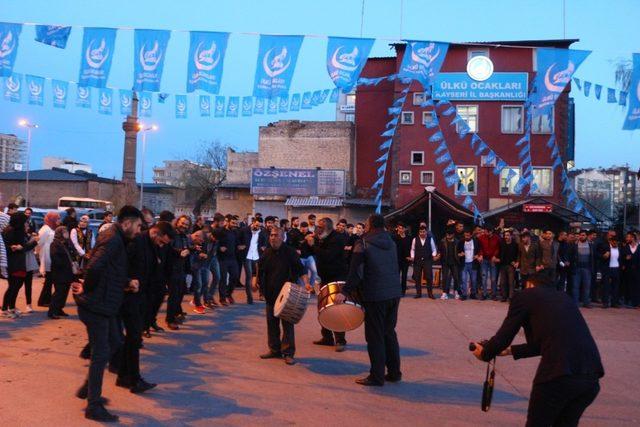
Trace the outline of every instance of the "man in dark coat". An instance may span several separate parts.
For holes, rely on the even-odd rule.
[[[542,356],[534,379],[528,409],[527,426],[543,426],[560,425],[577,426],[582,413],[595,399],[599,391],[599,379],[605,374],[597,346],[583,317],[574,301],[565,293],[555,289],[555,283],[547,277],[530,277],[525,284],[528,288],[513,297],[507,316],[495,336],[483,345],[476,343],[474,354],[480,360],[489,361],[499,355],[512,355],[515,359]],[[527,344],[510,345],[520,329],[524,328]]]
[[[322,282],[321,286],[338,281],[345,281],[347,273],[347,267],[344,256],[345,239],[333,229],[333,221],[329,218],[322,218],[317,224],[315,234],[306,236],[306,240],[311,248],[316,261],[318,273]],[[346,344],[346,337],[344,332],[333,332],[323,327],[321,329],[322,339],[313,342],[317,345],[334,346],[337,352],[344,351]]]
[[[263,359],[279,358],[284,357],[285,363],[289,365],[294,365],[295,344],[294,325],[283,319],[279,319],[274,316],[274,306],[284,284],[289,281],[295,286],[300,277],[307,289],[311,289],[298,254],[294,248],[283,243],[284,231],[276,227],[271,227],[269,237],[269,245],[258,262],[257,282],[253,288],[259,287],[266,303],[266,313],[268,332],[268,340],[269,352],[260,356]],[[282,338],[280,334],[280,323],[282,327]]]
[[[407,283],[408,269],[410,264],[411,252],[410,254],[412,240],[410,236],[406,234],[406,228],[404,223],[400,222],[396,225],[396,233],[392,236],[396,245],[398,265],[400,271],[402,295],[405,295],[407,287]]]
[[[104,400],[101,395],[104,369],[112,353],[116,351],[120,344],[120,336],[118,323],[116,317],[120,309],[125,292],[138,293],[138,284],[128,280],[128,265],[126,247],[128,241],[132,239],[139,233],[142,221],[142,215],[139,210],[132,206],[124,206],[118,214],[118,222],[100,235],[86,269],[83,286],[74,288],[74,295],[78,310],[78,316],[87,329],[91,351],[91,357],[87,379],[76,395],[80,398],[89,400],[84,417],[97,421],[110,422],[118,421],[118,417],[108,412],[104,406]]]
[[[340,294],[336,298],[336,303],[343,303],[348,295],[357,289],[361,290],[365,313],[365,335],[371,366],[369,376],[355,381],[365,386],[381,386],[385,381],[396,382],[401,380],[399,344],[395,330],[400,299],[402,295],[398,272],[397,253],[392,237],[384,228],[384,218],[377,213],[368,218],[364,234],[361,240],[356,242],[347,281]],[[385,376],[385,365],[388,371]]]

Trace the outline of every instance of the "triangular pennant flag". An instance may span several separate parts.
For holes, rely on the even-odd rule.
[[[437,164],[441,164],[443,163],[451,160],[451,157],[449,153],[447,152],[445,153],[437,158],[436,157],[436,162]]]
[[[434,101],[430,98],[426,98],[420,105],[420,107],[424,108],[425,107],[434,106]]]
[[[463,202],[463,206],[467,208],[469,208],[469,206],[473,205],[473,201],[469,195],[467,195],[464,200]]]
[[[383,185],[384,177],[385,176],[380,176],[374,183],[371,188],[374,189],[375,189]]]
[[[393,105],[396,106],[402,106],[404,103],[406,99],[406,96],[404,96],[395,100]]]
[[[546,146],[549,148],[551,148],[556,145],[555,142],[555,134],[552,134],[547,142]]]
[[[383,163],[377,170],[378,176],[383,176],[386,170],[386,163]]]
[[[497,164],[496,165],[493,170],[493,174],[496,175],[500,175],[500,174],[505,167],[507,167],[507,163],[502,160],[498,160]]]
[[[375,161],[378,163],[385,162],[387,161],[389,152],[388,151],[385,153]]]
[[[607,91],[607,103],[616,103],[617,101],[616,97],[616,93],[615,89],[611,88],[608,88]]]
[[[402,112],[401,107],[390,107],[392,108],[388,108],[388,114],[391,115],[398,115]]]
[[[391,128],[382,133],[381,136],[386,137],[391,137],[394,135],[396,128],[394,127],[392,128]]]
[[[618,105],[625,106],[626,106],[626,102],[628,94],[626,91],[620,91],[618,103]]]
[[[588,97],[590,93],[591,85],[592,85],[591,82],[585,81],[584,84],[584,95]]]
[[[445,141],[442,141],[438,147],[434,150],[434,154],[438,155],[444,151],[447,150],[447,146]]]
[[[602,87],[602,85],[596,84],[594,86],[594,93],[597,100],[599,100],[601,95]]]
[[[477,148],[475,152],[475,155],[478,156],[482,154],[487,148],[488,150],[488,145],[483,141],[481,141]]]
[[[443,135],[441,131],[438,131],[429,138],[429,142],[438,142],[443,140],[444,139]]]
[[[475,133],[474,132],[470,141],[470,146],[473,150],[474,149],[476,144],[480,141],[481,141],[481,138]]]
[[[436,106],[439,107],[447,105],[451,104],[450,103],[448,100],[442,99],[437,102]]]
[[[382,151],[389,149],[392,143],[392,139],[388,139],[379,146],[379,150]]]
[[[456,112],[456,108],[453,106],[450,107],[442,113],[442,115],[447,116],[449,116],[455,113]]]
[[[574,77],[573,80],[579,90],[582,90],[582,85],[580,79]]]
[[[390,121],[386,124],[386,128],[395,127],[398,123],[398,117],[396,117]]]
[[[445,176],[455,173],[456,167],[454,163],[452,161],[442,172]]]

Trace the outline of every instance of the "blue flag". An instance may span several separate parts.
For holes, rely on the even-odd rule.
[[[316,106],[320,104],[321,91],[319,90],[312,92],[311,102],[311,106]]]
[[[278,105],[277,98],[270,98],[269,100],[268,98],[267,114],[276,114],[278,111]]]
[[[264,114],[265,112],[265,99],[263,98],[255,98],[254,107],[254,114]]]
[[[534,114],[538,116],[549,112],[571,79],[573,75],[580,65],[591,52],[590,51],[548,48],[536,48],[537,72],[534,81],[534,89],[530,96],[530,101],[534,109]]]
[[[225,111],[225,97],[223,96],[216,96],[215,98],[215,102],[214,117],[219,118],[224,117]]]
[[[303,94],[301,108],[304,109],[311,109],[312,107],[312,96],[311,92],[306,92]]]
[[[633,67],[629,89],[628,100],[629,107],[628,108],[627,115],[624,122],[623,130],[631,130],[640,129],[640,53],[633,53]]]
[[[249,96],[244,96],[242,99],[242,115],[243,117],[247,117],[252,116],[253,110],[253,97]]]
[[[602,85],[596,84],[594,86],[594,93],[597,100],[599,100],[601,96],[602,89]]]
[[[334,103],[335,103],[338,101],[339,93],[338,89],[333,89],[331,92],[329,99],[329,102]]]
[[[139,117],[151,117],[152,113],[152,92],[140,92],[139,106],[138,104],[139,110]]]
[[[406,49],[403,58],[398,75],[402,79],[411,79],[419,81],[426,90],[429,87],[430,83],[438,73],[445,58],[450,44],[446,43],[425,41],[413,41],[409,40],[406,45]]]
[[[288,96],[286,97],[281,97],[279,100],[279,108],[278,106],[279,113],[286,113],[288,112],[289,102],[289,98]]]
[[[229,33],[190,31],[190,46],[188,58],[187,81],[187,94],[199,89],[215,95],[219,93]]]
[[[203,117],[210,117],[211,113],[211,103],[210,96],[208,95],[200,95],[199,98],[199,102],[200,116]]]
[[[296,65],[298,55],[304,36],[288,36],[260,35],[259,49],[254,84],[253,95],[257,97],[274,98],[282,96],[288,96],[289,89]]]
[[[171,32],[166,30],[149,30],[135,29],[135,36],[134,61],[134,83],[133,88],[137,91],[145,91],[158,92],[160,89],[160,85],[164,64],[166,51]]]
[[[91,108],[91,88],[87,87],[77,86],[76,106],[82,108]]]
[[[607,88],[607,103],[617,103],[616,94],[615,89],[611,88]]]
[[[130,115],[132,111],[133,92],[130,90],[119,89],[120,111],[121,115]]]
[[[116,33],[116,30],[111,28],[85,28],[84,31],[79,75],[78,82],[78,86],[90,86],[98,88],[102,88],[106,86],[114,53]]]
[[[4,84],[4,99],[13,102],[21,102],[22,76],[23,75],[18,73],[14,73],[5,79]]]
[[[290,111],[299,111],[300,109],[301,98],[299,93],[296,93],[291,96],[290,105]]]
[[[113,93],[112,89],[108,88],[101,88],[99,92],[98,110],[99,114],[112,115]]]
[[[40,25],[36,25],[36,35],[35,40],[48,45],[62,49],[65,49],[71,30],[71,26],[60,26]]]
[[[44,78],[42,77],[30,75],[26,74],[26,83],[29,95],[28,99],[28,103],[32,105],[37,105],[42,106],[44,97]]]
[[[589,96],[592,83],[588,81],[585,81],[584,84],[584,94],[587,98]]]
[[[187,99],[186,95],[176,95],[175,98],[175,115],[176,119],[186,119],[187,117]]]
[[[625,106],[626,106],[626,102],[628,94],[628,93],[624,91],[620,91],[618,103],[618,105]]]
[[[54,108],[66,108],[67,101],[68,87],[68,82],[64,81],[56,80],[52,80],[52,84],[53,104]]]
[[[228,99],[226,115],[228,117],[238,117],[239,113],[240,105],[240,101],[238,96],[230,96]]]
[[[322,104],[327,100],[331,91],[330,89],[326,89],[321,92],[320,97],[319,103]]]
[[[22,27],[22,24],[4,23],[0,23],[0,76],[11,76],[13,69],[18,49],[19,39]]]
[[[334,83],[344,93],[350,93],[356,85],[358,79],[367,59],[375,39],[366,39],[335,37],[329,37],[327,47],[327,70],[331,79]]]

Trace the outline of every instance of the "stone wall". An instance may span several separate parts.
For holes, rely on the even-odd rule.
[[[226,183],[250,183],[251,173],[251,169],[254,168],[259,167],[258,156],[258,152],[237,152],[234,150],[229,148],[227,151],[227,168]]]

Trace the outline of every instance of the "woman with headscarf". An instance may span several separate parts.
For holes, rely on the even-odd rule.
[[[44,224],[39,231],[38,252],[40,263],[40,273],[45,279],[38,301],[38,306],[43,307],[48,307],[50,303],[51,299],[53,282],[50,273],[51,269],[50,246],[54,237],[54,231],[59,224],[60,220],[60,216],[58,212],[54,211],[48,211],[44,219]]]
[[[60,226],[55,229],[53,241],[50,246],[51,268],[50,272],[54,285],[54,292],[49,306],[48,317],[52,319],[56,319],[69,316],[63,310],[67,299],[69,290],[72,282],[76,280],[72,265],[73,254],[75,253],[69,237],[69,232],[65,226]]]
[[[26,302],[26,313],[30,313],[34,311],[32,307],[32,285],[34,273],[38,271],[39,267],[34,250],[31,250],[25,253],[26,258],[27,276],[26,276],[24,285]],[[33,212],[32,208],[28,207],[23,211],[27,217],[27,234],[30,236],[37,236],[37,229],[32,216]]]
[[[15,308],[16,300],[20,289],[24,283],[27,275],[26,256],[26,252],[34,248],[38,242],[38,238],[28,235],[27,230],[27,217],[23,212],[19,212],[12,215],[9,222],[9,226],[4,229],[2,236],[7,252],[8,276],[9,287],[4,295],[2,306],[2,312],[3,316],[11,318],[19,317],[20,311]]]

